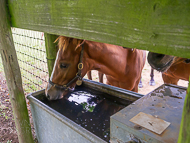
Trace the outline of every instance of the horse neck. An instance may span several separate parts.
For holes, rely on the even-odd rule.
[[[117,71],[118,65],[123,67],[124,69],[126,65],[126,54],[127,56],[130,51],[131,53],[131,49],[123,49],[123,47],[119,46],[102,43],[87,41],[87,46],[85,54],[85,57],[86,65],[88,65],[88,70],[97,70],[106,74],[111,75],[112,75],[114,70]]]

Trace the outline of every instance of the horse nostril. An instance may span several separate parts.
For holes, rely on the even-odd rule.
[[[162,58],[166,55],[162,54],[157,54],[156,57],[158,58]]]
[[[47,96],[46,96],[49,101],[50,99],[50,97],[47,93]]]

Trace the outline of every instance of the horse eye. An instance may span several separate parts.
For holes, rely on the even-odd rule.
[[[61,63],[60,66],[60,68],[67,68],[69,66],[67,64]]]

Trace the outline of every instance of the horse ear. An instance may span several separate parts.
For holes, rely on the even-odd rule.
[[[184,58],[178,57],[174,57],[173,63],[177,64],[184,61],[186,59]]]
[[[82,45],[84,44],[85,40],[81,40],[80,42],[79,40],[79,43],[75,49],[76,50]]]
[[[53,42],[55,43],[60,39],[61,39],[62,36],[60,36]]]

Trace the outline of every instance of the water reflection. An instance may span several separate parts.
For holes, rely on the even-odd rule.
[[[96,97],[87,92],[83,91],[76,91],[70,94],[72,95],[67,99],[71,102],[77,102],[74,104],[78,105],[79,104],[83,106],[83,109],[87,110],[85,111],[93,112],[94,109],[97,104],[96,102],[98,102],[96,99]]]

